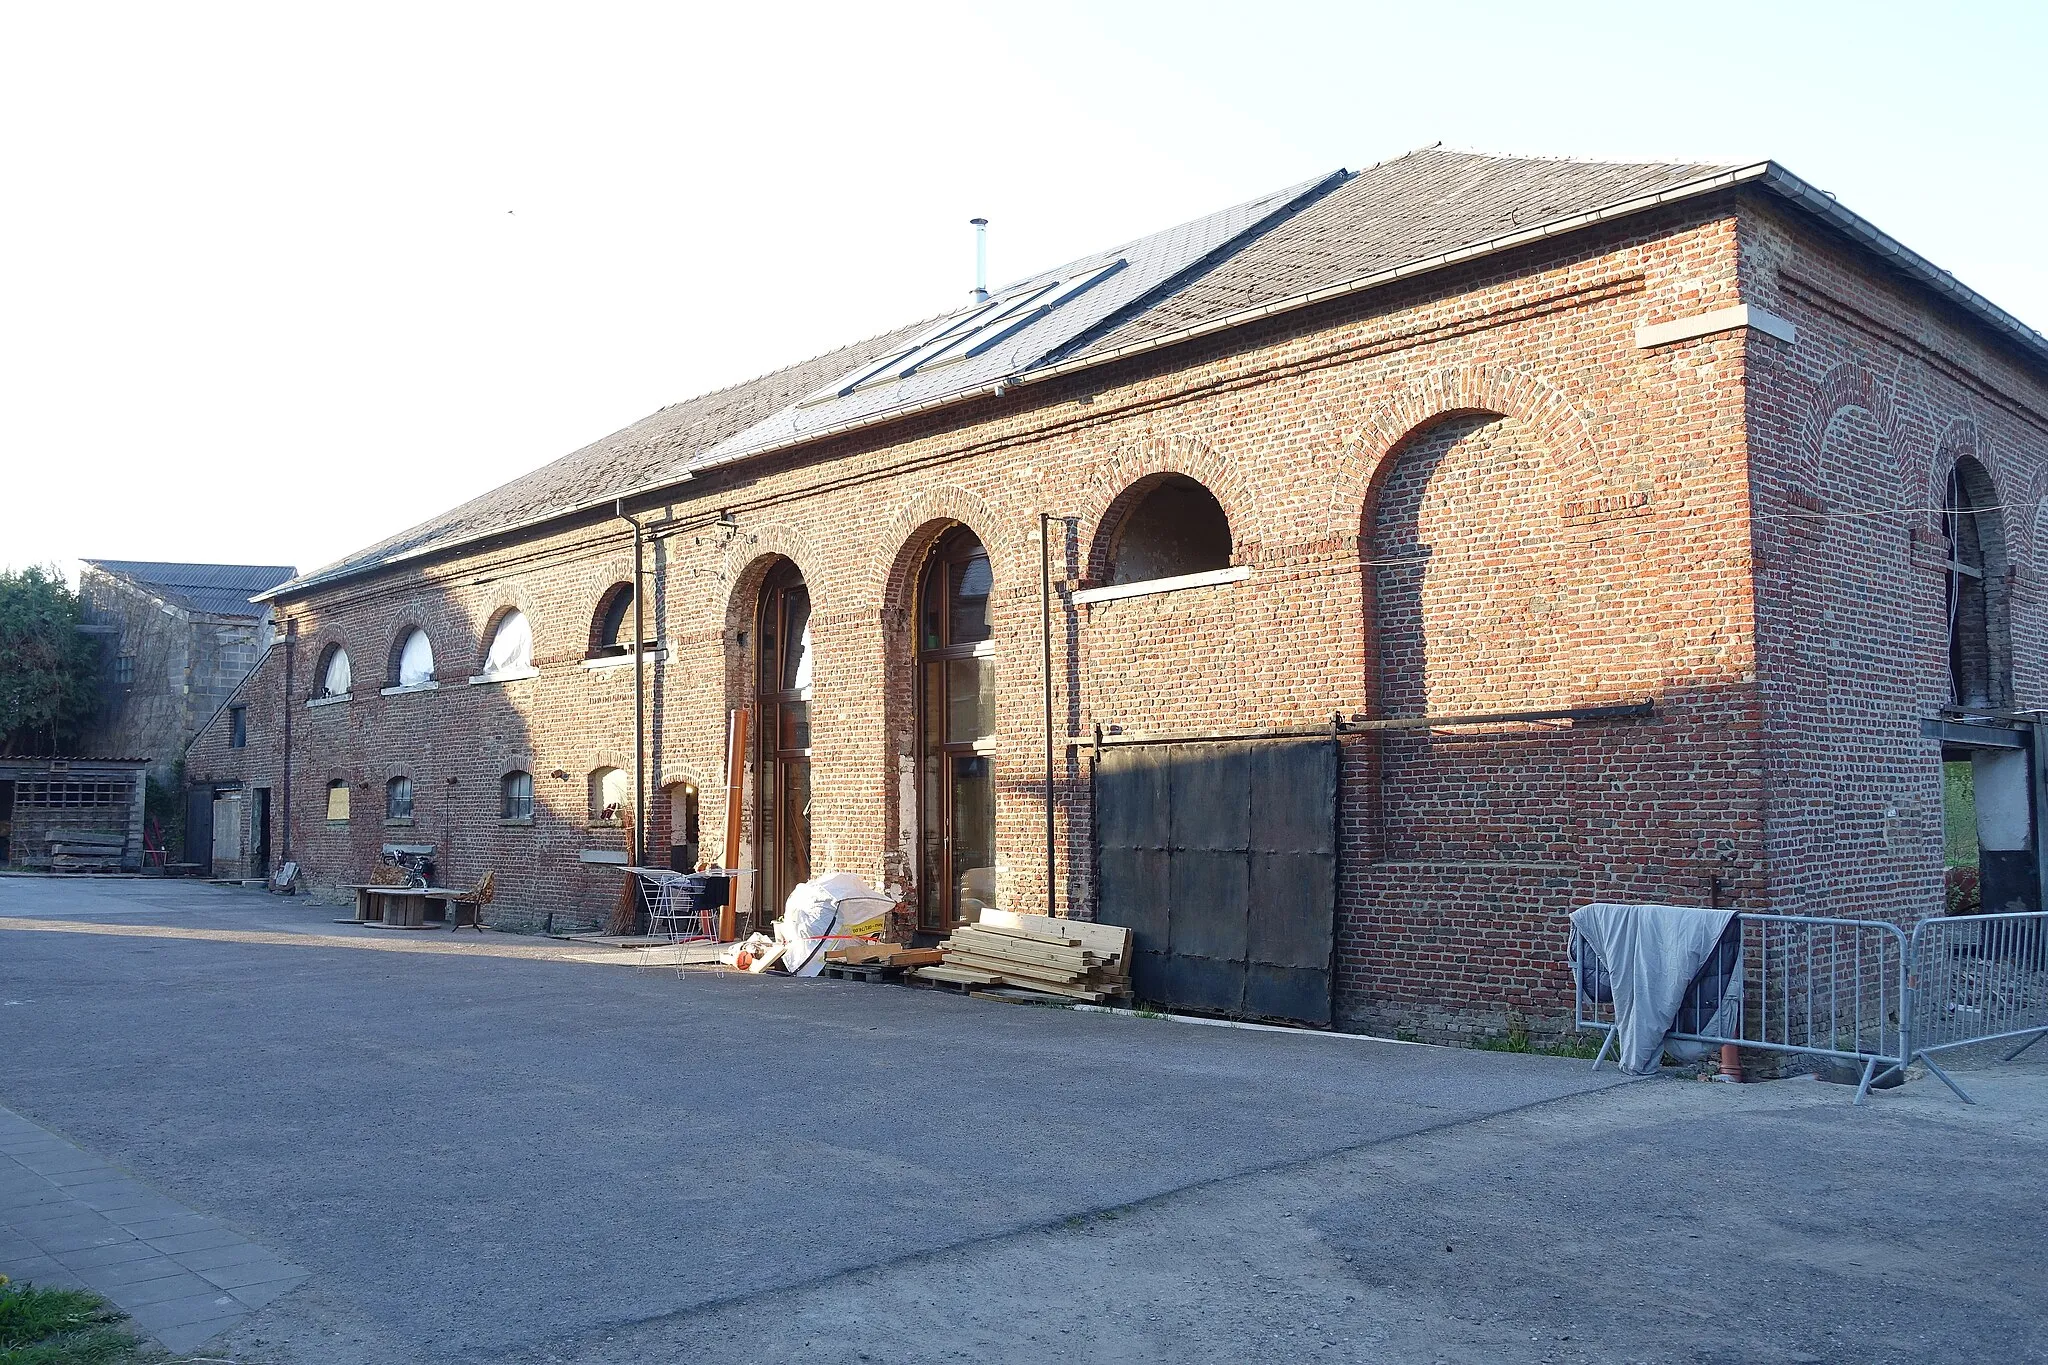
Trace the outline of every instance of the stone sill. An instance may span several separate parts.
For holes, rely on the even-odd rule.
[[[514,817],[510,818],[500,817],[499,825],[506,827],[532,827],[534,823],[533,817]]]
[[[491,685],[533,678],[539,676],[539,670],[535,667],[529,666],[522,669],[511,669],[497,673],[472,676],[467,679],[469,685]]]
[[[426,682],[382,688],[378,695],[386,697],[416,693],[437,691],[440,683],[430,680]]]
[[[624,654],[594,657],[583,660],[581,665],[584,669],[595,671],[619,668],[629,666],[633,663],[634,655],[629,652]],[[661,663],[666,661],[668,653],[667,648],[663,647],[643,651],[640,657],[649,662]]]
[[[387,828],[412,828],[415,823],[414,817],[386,817],[383,821],[383,825]]]
[[[343,704],[353,701],[353,692],[335,695],[315,697],[308,700],[305,705],[310,709]]]
[[[1071,599],[1076,604],[1089,604],[1210,586],[1218,586],[1247,580],[1253,572],[1249,566],[1235,566],[1229,568],[1187,575],[1086,589],[1074,592]]]
[[[623,851],[597,850],[581,850],[579,854],[579,861],[586,864],[613,865],[625,866],[629,863],[630,855]]]

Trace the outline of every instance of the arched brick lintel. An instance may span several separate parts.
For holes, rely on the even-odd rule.
[[[882,613],[910,611],[917,573],[932,545],[950,525],[961,524],[978,537],[989,553],[999,592],[1037,578],[1028,526],[1000,516],[981,496],[954,485],[940,485],[925,489],[903,505],[876,534],[870,564],[862,581],[863,605]]]
[[[1419,434],[1450,417],[1473,415],[1512,417],[1530,428],[1557,465],[1563,503],[1593,504],[1601,498],[1646,496],[1651,490],[1652,474],[1635,459],[1603,455],[1588,417],[1561,390],[1527,372],[1506,366],[1484,365],[1439,369],[1375,408],[1346,441],[1332,512],[1331,536],[1360,535],[1375,494],[1400,451]]]
[[[1198,435],[1181,433],[1149,435],[1120,445],[1083,494],[1077,507],[1048,509],[1074,517],[1084,529],[1085,558],[1081,576],[1090,585],[1107,581],[1118,530],[1124,517],[1165,475],[1178,474],[1202,484],[1222,505],[1232,531],[1232,563],[1250,562],[1265,539],[1265,522],[1249,480],[1232,457]]]

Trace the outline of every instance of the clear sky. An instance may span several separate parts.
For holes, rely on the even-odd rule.
[[[1435,140],[1474,150],[1619,159],[1779,160],[2036,327],[2047,327],[2048,5],[1261,3],[776,5],[24,3],[0,7],[0,564],[139,557],[320,565],[677,401],[955,305],[972,282],[971,216],[991,218],[991,277],[1008,279],[1338,167],[1361,167]]]

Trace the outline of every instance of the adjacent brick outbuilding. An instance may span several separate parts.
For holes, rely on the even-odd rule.
[[[1090,917],[1098,906],[1090,775],[1096,737],[1340,732],[1333,1015],[1340,1023],[1448,1037],[1569,1012],[1562,916],[1596,897],[1911,916],[1942,904],[1942,744],[1919,725],[1964,702],[2009,714],[2043,690],[2034,515],[2048,466],[2048,344],[1776,167],[1628,166],[1490,158],[1433,150],[1325,178],[997,291],[992,308],[918,325],[676,407],[271,595],[288,633],[245,684],[246,746],[210,727],[187,753],[191,778],[274,789],[293,856],[316,885],[355,880],[387,842],[433,843],[445,883],[496,871],[501,922],[596,923],[616,899],[632,773],[644,771],[648,842],[752,866],[806,837],[810,870],[851,869],[903,898],[905,933],[975,902]],[[1952,695],[1947,477],[1968,453],[2006,508],[1984,612],[2001,697]],[[791,727],[749,750],[740,850],[723,842],[728,718],[738,709]],[[630,614],[635,528],[644,527],[644,742],[636,765]],[[762,672],[764,619],[780,632],[802,612],[803,685]],[[1358,722],[1642,707],[1650,713],[1373,730]],[[919,586],[943,537],[948,597],[952,633],[927,634]],[[1121,583],[1139,534],[1199,568]],[[1226,563],[1200,557],[1201,489],[1228,520]],[[995,805],[988,864],[968,848],[985,789]],[[1046,848],[1045,713],[1052,713],[1052,886]],[[765,619],[762,593],[798,579],[806,596]],[[1050,577],[1049,687],[1043,683],[1041,572]],[[800,809],[760,788],[808,780]],[[1133,530],[1169,504],[1176,525]]]

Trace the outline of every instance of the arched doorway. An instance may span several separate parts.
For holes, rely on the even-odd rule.
[[[920,929],[941,933],[996,904],[994,751],[996,718],[994,650],[990,613],[992,574],[987,550],[971,531],[956,525],[936,541],[920,579],[917,615],[920,847]]]
[[[669,784],[665,789],[668,800],[668,820],[669,866],[672,871],[693,872],[699,859],[701,845],[700,794],[694,782],[682,781]]]
[[[783,559],[770,570],[763,583],[757,617],[758,667],[756,682],[756,785],[755,798],[756,860],[761,899],[756,923],[763,923],[779,914],[792,889],[810,879],[810,700],[812,688],[812,645],[809,594],[801,573],[795,564]]]

